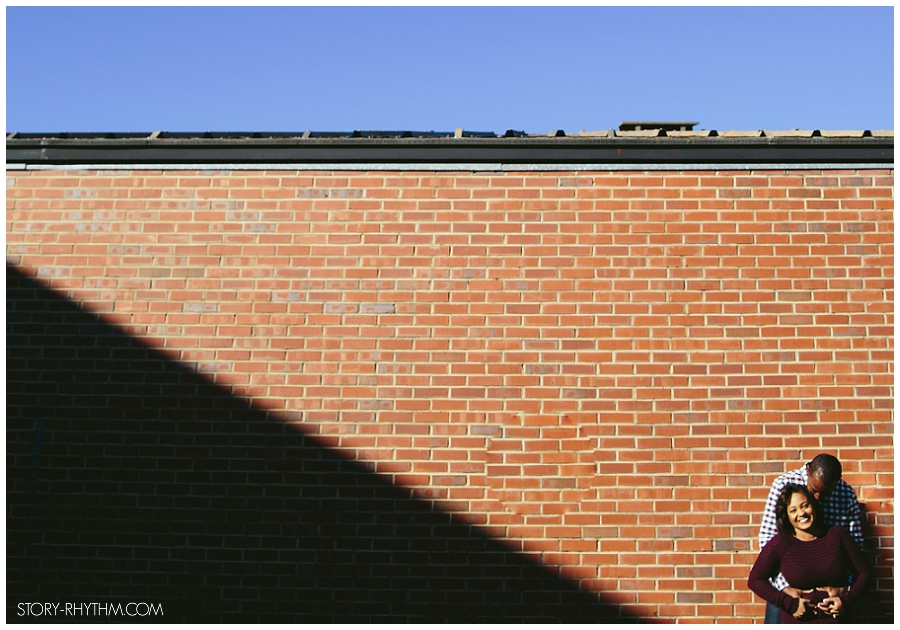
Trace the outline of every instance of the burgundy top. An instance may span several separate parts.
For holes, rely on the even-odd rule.
[[[841,597],[844,607],[853,605],[861,596],[869,580],[869,572],[864,557],[847,531],[839,526],[831,526],[825,535],[811,541],[802,541],[793,536],[778,534],[763,547],[750,573],[748,585],[753,592],[782,610],[781,617],[783,623],[802,621],[828,622],[836,620],[818,610],[815,615],[807,613],[799,620],[792,616],[799,604],[797,599],[777,590],[770,584],[769,579],[781,572],[792,587],[807,591],[822,586],[846,586],[848,572],[856,576],[851,590]],[[804,597],[814,602],[822,600],[821,591],[817,597]]]

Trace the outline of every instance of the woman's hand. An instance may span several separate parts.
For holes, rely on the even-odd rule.
[[[793,617],[798,619],[804,616],[811,608],[809,600],[799,597],[797,610],[793,613]]]
[[[839,597],[829,597],[818,604],[818,608],[829,615],[836,618],[842,614],[843,602]]]

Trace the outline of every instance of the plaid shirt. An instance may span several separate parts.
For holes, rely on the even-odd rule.
[[[856,493],[850,485],[841,480],[830,495],[820,502],[822,509],[824,522],[828,525],[840,525],[848,531],[860,549],[863,549],[863,541],[860,511]],[[792,483],[806,487],[808,480],[807,465],[779,476],[773,483],[766,503],[758,538],[761,550],[777,533],[775,507],[778,497],[785,486]],[[771,580],[773,585],[781,591],[789,584],[780,573],[776,578]]]

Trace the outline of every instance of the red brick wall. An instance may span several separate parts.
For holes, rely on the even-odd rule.
[[[631,616],[686,621],[759,621],[765,606],[745,588],[769,482],[820,452],[837,454],[866,511],[867,551],[876,575],[866,612],[873,621],[893,621],[893,171],[790,171],[503,173],[228,171],[11,171],[7,180],[7,254],[16,269],[239,398],[355,461],[433,506],[535,560]],[[54,467],[66,467],[64,456],[34,468],[32,424],[9,439],[21,441],[21,469],[10,483],[9,504],[53,489]],[[104,381],[104,357],[78,367]],[[33,369],[33,383],[9,383],[14,395],[41,384]],[[28,403],[17,396],[7,412],[25,417]],[[122,440],[155,444],[152,433]],[[39,315],[23,331],[41,328]]]

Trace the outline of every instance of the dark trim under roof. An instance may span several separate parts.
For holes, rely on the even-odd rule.
[[[539,135],[510,130],[503,134],[457,130],[452,132],[368,131],[341,132],[213,133],[63,133],[55,134],[11,133],[6,138],[6,162],[20,167],[87,164],[91,165],[280,164],[405,164],[484,164],[525,165],[533,164],[600,165],[694,165],[835,164],[893,165],[893,132],[845,131],[786,131],[728,132],[654,129],[646,130],[613,130],[566,135],[562,130]]]

